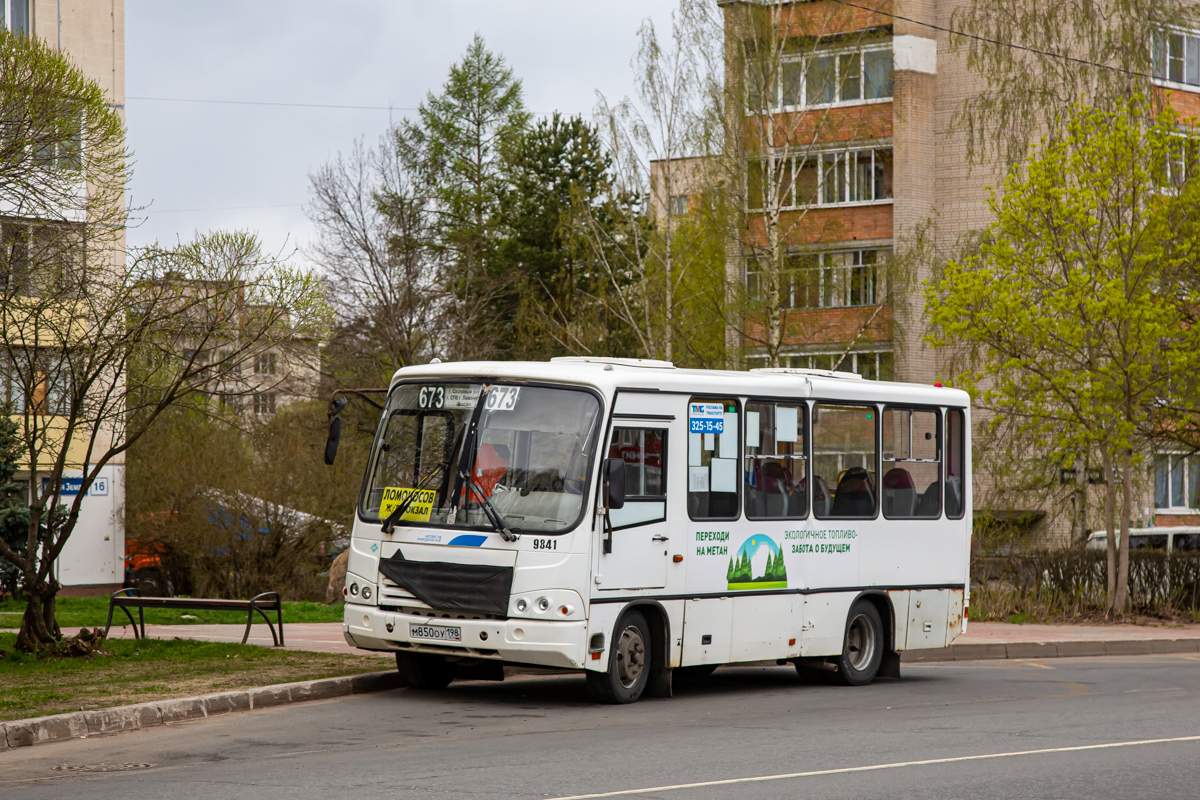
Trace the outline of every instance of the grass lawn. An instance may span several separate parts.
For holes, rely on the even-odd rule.
[[[59,597],[56,604],[56,616],[61,627],[104,627],[107,619],[108,597]],[[189,624],[246,623],[246,612],[193,610],[144,609],[146,624]],[[285,602],[283,610],[283,623],[342,622],[343,604],[326,605],[314,602]],[[25,605],[22,600],[0,599],[0,628],[19,628]],[[128,620],[122,611],[118,610],[114,614],[113,625],[128,624]],[[255,620],[261,623],[261,618],[256,613]],[[131,610],[136,620],[137,611]]]
[[[364,655],[342,655],[187,640],[109,640],[103,646],[105,654],[86,659],[39,659],[14,651],[16,634],[0,634],[0,696],[0,720],[18,719],[79,710],[87,710],[264,685],[387,670],[394,667],[388,660]]]

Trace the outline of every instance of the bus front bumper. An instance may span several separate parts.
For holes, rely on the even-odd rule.
[[[571,669],[583,669],[585,662],[587,621],[554,621],[517,618],[505,620],[437,618],[349,603],[345,607],[343,629],[346,642],[357,648],[375,651],[420,652],[462,657],[492,659],[508,662]],[[411,626],[460,629],[460,637],[457,641],[416,638],[410,635]]]

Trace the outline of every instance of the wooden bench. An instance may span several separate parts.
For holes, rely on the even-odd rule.
[[[125,613],[133,627],[135,638],[145,638],[144,608],[157,608],[200,610],[246,610],[248,615],[245,631],[241,644],[246,644],[256,610],[270,628],[274,645],[281,648],[284,644],[281,597],[275,592],[261,593],[248,600],[233,600],[177,597],[153,597],[136,595],[137,588],[126,588],[111,594],[105,636],[111,627],[115,608],[119,608]],[[277,615],[278,633],[267,615],[266,611],[275,611]],[[131,613],[131,608],[138,608],[139,620],[135,622]],[[139,622],[141,627],[140,637],[138,630]]]

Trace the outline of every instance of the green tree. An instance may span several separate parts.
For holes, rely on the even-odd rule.
[[[453,65],[439,94],[429,93],[419,107],[416,121],[404,121],[394,132],[394,143],[400,158],[421,172],[432,198],[434,247],[442,273],[442,282],[449,292],[446,311],[450,324],[449,355],[457,360],[507,354],[514,346],[514,318],[517,305],[516,276],[508,270],[499,250],[505,232],[502,204],[509,187],[508,153],[529,124],[530,116],[523,103],[521,84],[501,56],[490,51],[477,33],[460,62]]]
[[[935,346],[969,348],[975,366],[955,376],[997,424],[1008,424],[1067,467],[1076,454],[1097,451],[1103,465],[1108,554],[1109,612],[1121,614],[1127,601],[1129,522],[1134,515],[1133,472],[1148,443],[1143,435],[1148,423],[1200,366],[1200,328],[1193,324],[1193,300],[1189,293],[1200,250],[1197,216],[1200,182],[1167,164],[1195,166],[1194,151],[1178,134],[1178,118],[1168,109],[1147,121],[1148,102],[1138,96],[1112,109],[1074,108],[1059,136],[1046,139],[1024,167],[1014,169],[989,203],[997,221],[988,229],[977,251],[951,261],[940,278],[925,287]]]
[[[513,352],[523,357],[544,357],[569,353],[593,353],[612,337],[597,299],[605,285],[575,233],[573,222],[580,208],[590,211],[600,203],[609,184],[611,160],[595,127],[579,117],[564,118],[557,113],[526,130],[510,149],[508,167],[511,181],[503,201],[506,236],[499,249],[510,271],[519,276],[518,292],[522,302],[517,328],[521,334]]]
[[[25,553],[29,510],[27,499],[28,484],[15,479],[19,466],[21,444],[16,423],[5,416],[0,416],[0,540],[21,557]],[[0,559],[0,595],[14,595],[19,591],[21,571],[14,563]]]
[[[329,548],[347,533],[343,522],[353,518],[363,463],[355,451],[345,452],[333,468],[323,465],[321,455],[327,428],[323,402],[289,403],[268,421],[246,430],[205,412],[203,406],[174,408],[129,450],[127,477],[127,537],[132,540],[160,542],[169,546],[175,590],[213,597],[247,597],[262,591],[279,591],[289,600],[320,600],[325,596],[321,571],[328,568],[329,558],[320,554],[321,541]]]

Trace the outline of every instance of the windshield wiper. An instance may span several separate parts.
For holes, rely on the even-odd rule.
[[[448,466],[448,462],[442,462],[435,467],[425,478],[420,481],[416,487],[389,515],[383,522],[381,532],[388,534],[393,533],[395,524],[403,515],[428,482]]]
[[[477,484],[468,475],[460,474],[468,491],[468,499],[473,495],[478,498],[481,507],[488,520],[506,542],[518,541],[520,529],[512,529],[506,523],[502,515],[497,511],[483,491],[481,487]]]

